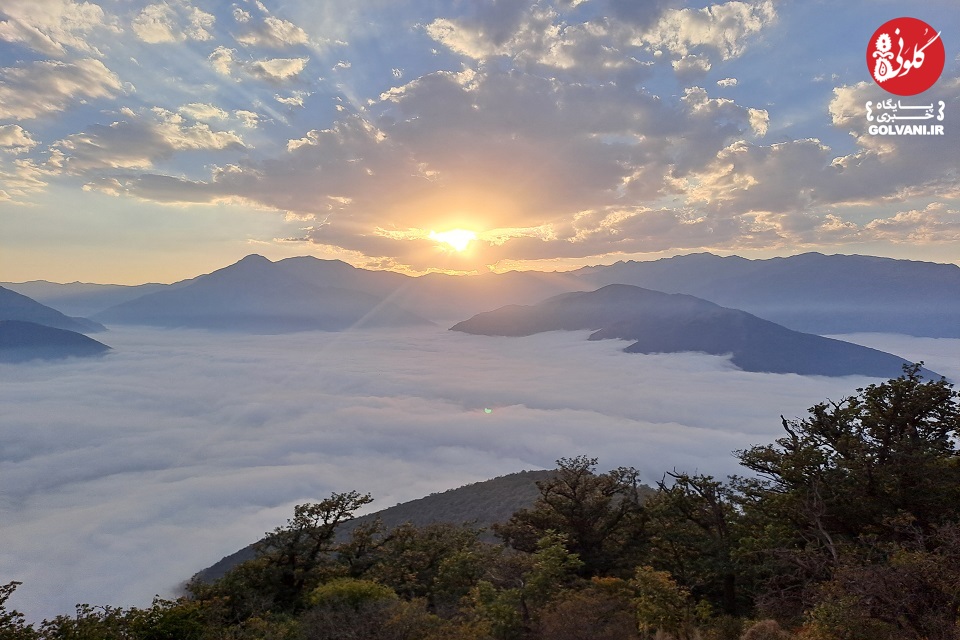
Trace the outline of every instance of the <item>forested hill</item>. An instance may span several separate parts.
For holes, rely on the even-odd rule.
[[[455,524],[468,523],[479,528],[487,528],[494,523],[507,521],[516,510],[531,507],[539,494],[536,482],[548,479],[554,474],[554,470],[523,471],[467,485],[396,505],[346,522],[338,528],[338,539],[345,541],[357,527],[370,523],[379,518],[388,530],[407,522],[419,526],[440,522]],[[201,581],[207,582],[220,578],[231,568],[255,556],[254,547],[250,545],[222,559],[215,564],[199,572],[195,577]]]

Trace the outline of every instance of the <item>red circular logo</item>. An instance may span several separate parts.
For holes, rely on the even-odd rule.
[[[909,17],[901,17],[888,21],[876,30],[867,46],[866,61],[871,76],[880,87],[893,94],[903,96],[915,95],[928,89],[940,78],[945,62],[945,50],[939,33],[923,21]]]

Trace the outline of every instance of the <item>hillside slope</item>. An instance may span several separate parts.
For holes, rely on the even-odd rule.
[[[603,287],[594,292],[561,294],[533,306],[510,306],[478,315],[453,326],[452,330],[482,335],[521,336],[556,330],[593,330],[590,340],[621,339],[634,341],[624,350],[631,353],[659,353],[700,352],[716,355],[731,354],[732,363],[745,371],[837,376],[857,374],[880,377],[897,377],[907,361],[894,355],[842,341],[794,331],[739,310],[726,308],[689,295],[663,293],[629,285],[616,284]]]

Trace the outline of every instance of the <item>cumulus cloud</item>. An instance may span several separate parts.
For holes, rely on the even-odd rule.
[[[236,51],[221,45],[216,48],[208,57],[211,65],[217,73],[228,76],[231,75]]]
[[[6,0],[0,10],[0,40],[22,45],[47,56],[60,58],[66,55],[68,49],[91,55],[101,55],[98,49],[88,42],[91,32],[97,28],[108,28],[114,31],[119,29],[107,19],[100,5],[88,2],[77,2],[70,0]]]
[[[437,267],[429,231],[468,227],[478,235],[471,254],[455,258],[465,270],[522,260],[601,257],[616,252],[801,246],[822,241],[867,241],[907,230],[906,212],[922,212],[932,201],[956,209],[957,128],[938,138],[900,138],[869,134],[862,104],[886,95],[872,83],[845,84],[831,94],[819,83],[800,106],[777,101],[785,96],[757,79],[771,76],[758,61],[783,54],[765,42],[769,33],[784,34],[777,22],[798,18],[769,0],[729,1],[689,9],[674,0],[630,1],[513,0],[428,7],[413,17],[406,3],[384,5],[384,19],[359,27],[359,12],[345,0],[328,3],[309,20],[278,18],[256,2],[224,7],[230,33],[215,29],[214,18],[184,0],[151,0],[124,15],[132,26],[119,37],[181,44],[161,82],[171,91],[151,98],[159,80],[133,59],[97,58],[102,35],[118,21],[81,0],[43,0],[32,18],[25,0],[13,0],[0,11],[0,35],[51,56],[92,47],[83,61],[21,62],[0,72],[0,122],[30,129],[32,140],[64,139],[50,150],[45,167],[96,172],[83,181],[91,187],[166,202],[245,202],[311,223],[290,239],[347,250],[366,261],[419,271]],[[257,128],[256,144],[227,171],[208,163],[206,179],[198,166],[157,165],[177,149],[139,124],[108,121],[123,105],[90,104],[83,112],[108,114],[92,124],[72,123],[75,139],[23,121],[120,94],[138,95],[138,104],[155,104],[209,130],[190,133],[207,150]],[[386,66],[372,75],[364,53],[339,40],[355,34],[382,38],[386,20],[400,44],[385,44]],[[950,113],[960,108],[960,81],[947,75],[936,86]],[[128,125],[148,142],[142,153],[108,135]],[[25,44],[28,23],[59,45]],[[136,87],[123,84],[107,67],[123,74],[144,72]],[[307,96],[315,95],[317,119],[303,120]],[[7,145],[8,152],[43,154],[41,146]],[[316,50],[325,41],[345,47],[332,56]],[[424,39],[446,55],[430,56]],[[232,35],[197,46],[191,40]],[[853,209],[877,205],[876,213]]]
[[[672,182],[707,166],[714,155],[737,139],[764,133],[767,114],[710,96],[703,88],[690,88],[677,108],[642,90],[609,84],[597,86],[569,85],[531,75],[471,70],[428,75],[384,93],[376,109],[384,115],[377,119],[368,114],[345,116],[333,127],[306,132],[288,142],[288,156],[203,183],[167,181],[171,199],[207,193],[210,201],[233,195],[296,214],[325,216],[327,223],[310,230],[304,236],[317,243],[339,246],[373,256],[389,257],[420,269],[432,258],[428,242],[422,240],[432,227],[469,223],[506,240],[498,244],[493,237],[483,255],[526,259],[552,249],[559,254],[595,255],[600,243],[585,243],[572,221],[580,212],[615,207],[628,214],[644,201],[672,193]],[[531,229],[529,242],[504,229]],[[140,194],[140,184],[132,182],[131,193]],[[688,212],[677,212],[678,223],[688,217]],[[151,195],[156,197],[158,182],[151,182]],[[329,200],[329,196],[346,197],[346,201]],[[623,236],[623,247],[631,244],[629,236]],[[677,229],[693,230],[686,222]]]
[[[469,15],[457,18],[437,18],[424,27],[427,35],[457,54],[477,60],[500,56],[509,57],[515,65],[524,69],[545,66],[576,76],[594,75],[637,78],[645,74],[651,63],[640,61],[631,54],[630,32],[620,22],[606,17],[578,23],[567,11],[575,8],[520,1],[485,4]],[[657,3],[645,3],[645,7],[652,7]]]
[[[305,57],[301,58],[281,58],[258,60],[247,65],[248,72],[258,78],[272,82],[279,83],[290,79],[301,73],[305,67],[310,58]]]
[[[309,97],[312,93],[302,90],[292,92],[289,96],[274,95],[274,99],[281,104],[291,107],[303,107],[305,98]]]
[[[38,144],[32,137],[30,133],[18,125],[9,124],[11,125],[0,125],[0,150],[10,153],[18,154],[27,152]]]
[[[638,37],[637,42],[656,50],[664,50],[680,58],[701,50],[712,51],[725,60],[743,55],[751,36],[757,35],[777,17],[772,0],[765,0],[755,3],[735,1],[713,5],[700,9],[687,8],[667,10],[653,28]]]
[[[687,55],[671,63],[678,77],[682,79],[689,79],[700,78],[707,74],[710,70],[712,65],[709,59],[705,57],[696,55]]]
[[[116,351],[102,361],[0,366],[0,374],[15,382],[0,387],[0,435],[4,442],[0,575],[25,582],[9,604],[36,618],[72,612],[75,602],[147,606],[154,594],[169,595],[179,582],[289,518],[293,505],[351,489],[373,492],[378,508],[458,485],[524,469],[552,467],[557,457],[581,454],[599,456],[601,468],[636,465],[648,484],[672,468],[722,475],[737,470],[731,451],[780,436],[780,415],[802,416],[813,403],[828,398],[837,399],[872,381],[865,378],[816,378],[739,372],[724,358],[690,354],[646,356],[621,353],[622,341],[588,342],[585,332],[547,334],[520,339],[470,336],[435,329],[259,336],[220,335],[201,332],[113,329],[108,341]],[[930,366],[954,375],[958,341],[941,340],[933,351]]]
[[[871,221],[865,225],[865,234],[873,239],[886,240],[896,243],[916,243],[929,244],[953,242],[960,240],[960,211],[949,208],[942,202],[932,202],[922,209],[899,212],[888,218],[879,218]]]
[[[247,128],[256,128],[260,121],[260,116],[258,113],[247,110],[234,110],[234,116],[239,119],[242,125]]]
[[[205,121],[226,119],[230,115],[225,111],[209,103],[191,103],[181,107],[179,111],[184,114],[197,120],[201,120]]]
[[[205,41],[214,38],[210,31],[215,22],[215,15],[205,12],[183,0],[158,3],[146,6],[133,20],[131,25],[134,32],[142,41],[153,44],[181,42],[187,40]]]
[[[168,158],[176,152],[194,150],[221,150],[232,147],[243,147],[243,140],[233,131],[215,131],[207,123],[189,119],[180,114],[158,108],[136,112],[126,109],[121,112],[123,118],[108,125],[94,125],[82,133],[74,134],[57,142],[53,147],[62,156],[58,163],[65,172],[79,174],[92,170],[111,169],[149,169],[159,160]],[[189,106],[182,112],[196,118],[196,113],[209,105],[193,105],[193,110]]]
[[[34,118],[63,110],[72,102],[79,99],[105,98],[117,95],[122,89],[119,78],[100,61],[93,59],[81,59],[71,63],[56,61],[39,61],[12,67],[0,69],[0,118],[21,120]]]
[[[247,20],[242,21],[251,27],[235,37],[238,42],[246,46],[253,46],[277,48],[284,48],[297,45],[303,45],[309,42],[307,34],[302,28],[291,22],[274,16],[266,16],[260,24],[252,24],[247,13]]]

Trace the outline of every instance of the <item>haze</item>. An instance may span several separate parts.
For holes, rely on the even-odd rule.
[[[587,342],[584,332],[559,332],[519,339],[461,335],[440,328],[258,336],[117,328],[109,333],[115,352],[103,360],[0,366],[0,438],[4,443],[0,573],[25,582],[11,602],[35,619],[70,612],[75,603],[145,605],[154,594],[170,596],[181,581],[287,519],[294,504],[352,489],[374,493],[376,508],[520,469],[550,468],[557,457],[581,454],[598,456],[604,468],[634,464],[650,483],[672,468],[721,474],[737,470],[730,451],[779,436],[779,415],[798,416],[818,400],[841,397],[872,381],[864,378],[825,378],[743,373],[722,358],[691,354],[645,356],[622,353],[622,341]],[[928,365],[956,377],[960,341],[896,337],[898,353],[929,355]],[[886,337],[872,334],[873,345],[882,348]]]

